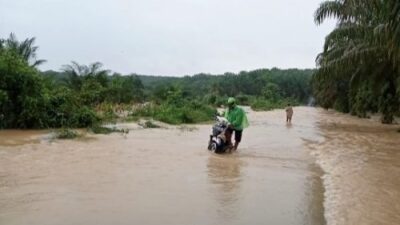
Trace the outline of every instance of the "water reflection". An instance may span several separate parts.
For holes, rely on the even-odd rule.
[[[208,170],[208,177],[211,184],[212,191],[219,206],[217,210],[218,212],[218,216],[224,221],[230,220],[234,218],[238,215],[239,206],[240,204],[238,203],[240,194],[241,174],[241,167],[242,163],[240,159],[235,153],[231,155],[210,155],[207,166]]]

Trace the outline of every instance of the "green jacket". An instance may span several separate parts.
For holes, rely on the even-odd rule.
[[[243,129],[248,127],[249,125],[247,117],[245,111],[241,108],[237,106],[233,106],[235,107],[231,109],[228,109],[225,113],[225,117],[234,128],[236,130],[243,130]]]

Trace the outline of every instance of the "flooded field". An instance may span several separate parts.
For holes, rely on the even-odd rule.
[[[243,134],[243,142],[236,153],[225,155],[216,155],[205,150],[211,125],[198,125],[193,129],[180,129],[174,126],[161,129],[140,129],[130,124],[121,125],[133,128],[128,135],[115,134],[107,135],[89,135],[83,139],[50,141],[44,131],[0,131],[0,224],[15,225],[59,225],[80,224],[84,225],[133,224],[153,225],[164,224],[184,225],[263,224],[288,225],[355,224],[400,224],[400,133],[395,132],[396,126],[384,126],[372,121],[359,119],[344,115],[313,108],[299,107],[294,110],[293,124],[286,125],[284,112],[280,110],[269,112],[248,112],[251,125]]]

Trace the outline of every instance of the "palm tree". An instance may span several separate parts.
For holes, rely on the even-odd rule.
[[[2,40],[2,44],[0,44],[0,48],[3,48],[8,49],[13,51],[17,54],[21,56],[24,60],[28,62],[31,66],[36,67],[47,61],[45,60],[39,60],[35,57],[37,57],[36,51],[37,53],[38,47],[39,46],[35,46],[35,38],[28,38],[21,42],[16,38],[15,34],[11,33],[8,39],[4,40]]]
[[[100,62],[96,62],[89,65],[82,65],[74,61],[72,61],[70,65],[65,65],[61,68],[68,77],[66,81],[67,84],[72,88],[78,90],[80,90],[84,81],[85,80],[90,79],[94,79],[98,82],[104,87],[106,87],[107,86],[109,70],[102,70],[101,67],[103,66]]]
[[[319,85],[320,91],[328,90],[332,93],[332,84],[328,81],[336,82],[341,79],[349,83],[348,89],[360,89],[361,83],[370,82],[380,99],[380,110],[383,114],[382,122],[390,124],[393,120],[393,114],[398,111],[400,102],[395,92],[400,93],[400,1],[396,0],[330,0],[322,3],[315,13],[315,21],[318,25],[324,22],[328,18],[332,17],[338,20],[337,26],[326,38],[323,52],[319,54],[316,61],[319,69],[314,78],[314,83]],[[328,89],[324,88],[324,84],[331,86]],[[337,94],[332,96],[336,98]]]

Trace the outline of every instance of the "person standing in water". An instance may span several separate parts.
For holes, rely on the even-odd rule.
[[[292,118],[293,114],[293,109],[290,103],[289,103],[286,108],[285,110],[286,112],[286,121],[287,123],[291,123]]]
[[[236,105],[236,100],[232,97],[231,96],[228,100],[228,108],[226,112],[225,113],[225,117],[228,121],[230,124],[226,131],[226,137],[229,145],[232,145],[231,137],[234,131],[235,133],[235,142],[233,146],[233,151],[237,150],[238,146],[241,141],[243,130],[243,129],[248,127],[249,125],[247,117],[245,111],[241,108]]]

